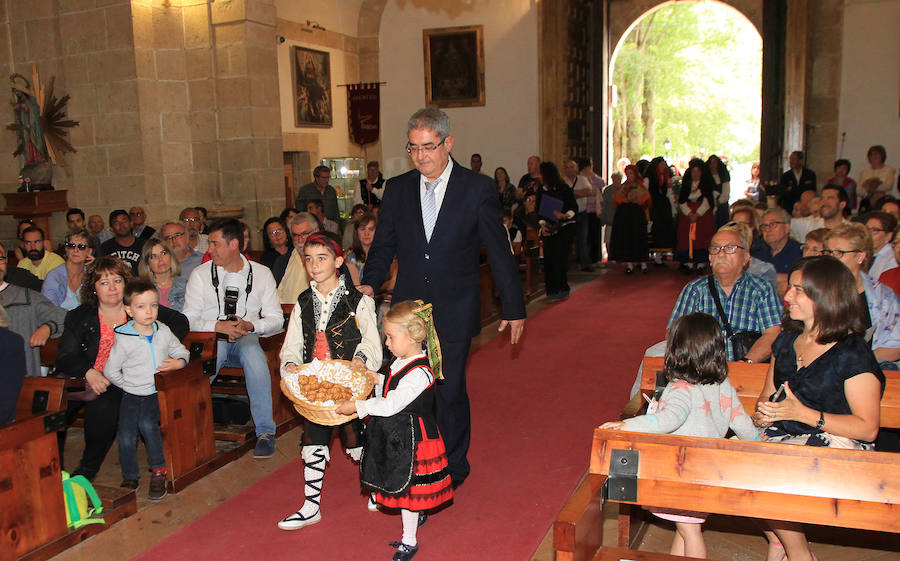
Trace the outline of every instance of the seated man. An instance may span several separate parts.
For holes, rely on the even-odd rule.
[[[311,214],[317,218],[323,230],[336,234],[339,233],[339,226],[336,222],[325,217],[324,212],[324,207],[323,202],[319,199],[314,199],[308,203],[306,209],[309,214]]]
[[[712,238],[709,251],[713,282],[718,294],[720,302],[733,332],[757,332],[762,334],[744,356],[736,356],[731,338],[729,338],[709,287],[707,277],[702,277],[688,283],[681,292],[669,320],[669,326],[680,317],[689,313],[700,312],[710,314],[719,321],[726,340],[727,359],[731,361],[760,362],[767,360],[771,355],[771,345],[779,333],[783,306],[774,289],[766,282],[745,271],[750,259],[748,250],[749,240],[744,238],[733,228],[725,225]],[[665,356],[665,340],[647,349],[644,356]],[[640,375],[639,373],[631,392],[633,398],[640,390]]]
[[[207,252],[209,244],[207,234],[202,234],[201,230],[203,226],[203,221],[202,214],[196,207],[188,207],[181,211],[179,218],[187,230],[188,236],[188,246],[202,256]]]
[[[202,262],[202,255],[193,250],[188,244],[188,231],[182,222],[170,222],[165,223],[161,228],[160,232],[163,240],[168,244],[172,251],[174,256],[178,260],[181,270],[180,277],[188,279],[191,273]]]
[[[785,294],[787,287],[787,274],[791,266],[802,257],[802,251],[801,244],[790,237],[791,224],[790,217],[783,209],[776,208],[765,211],[760,226],[766,244],[755,257],[772,264],[775,268],[778,278],[778,294]]]
[[[256,433],[258,440],[254,452],[254,458],[269,458],[275,454],[275,428],[272,409],[271,379],[266,356],[259,344],[259,337],[282,329],[284,318],[278,300],[275,281],[269,269],[261,264],[248,261],[240,252],[243,242],[243,225],[232,218],[213,223],[209,229],[209,251],[212,263],[200,265],[192,272],[187,284],[183,312],[194,331],[213,331],[226,337],[218,340],[216,374],[226,364],[243,368]]]
[[[66,310],[53,305],[44,295],[36,291],[7,283],[5,279],[8,263],[6,248],[0,242],[0,296],[9,319],[9,329],[23,338],[26,364],[26,375],[32,377],[41,376],[40,349],[50,337],[59,337],[62,333]]]
[[[306,238],[311,234],[318,231],[318,222],[314,216],[308,213],[300,212],[291,219],[288,227],[290,231],[294,249],[278,257],[273,265],[273,274],[277,280],[280,303],[285,304],[295,304],[300,293],[309,288],[309,281],[304,262],[303,249]]]
[[[152,227],[146,224],[146,213],[143,207],[138,206],[134,206],[129,209],[129,214],[132,223],[133,235],[138,238],[146,240],[154,236],[156,230]]]
[[[66,213],[67,226],[69,230],[85,227],[85,213],[79,208],[70,208]]]
[[[64,260],[57,253],[46,251],[44,241],[45,237],[42,229],[36,226],[30,226],[23,231],[22,236],[25,246],[25,258],[19,261],[18,267],[24,269],[33,274],[43,281],[51,270],[63,264]]]
[[[101,244],[109,240],[113,237],[110,231],[107,229],[101,216],[96,214],[90,216],[88,220],[88,229],[93,235],[97,237],[99,243]]]
[[[110,212],[109,219],[114,234],[114,238],[101,244],[100,249],[101,255],[114,255],[131,266],[134,276],[138,277],[138,265],[143,247],[144,240],[133,235],[131,218],[123,208]]]
[[[829,184],[825,186],[819,199],[819,214],[800,218],[791,218],[791,237],[800,242],[804,240],[807,233],[820,228],[833,228],[845,221],[844,214],[850,200],[846,192],[838,186]]]

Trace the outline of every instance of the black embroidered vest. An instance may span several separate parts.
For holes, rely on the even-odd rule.
[[[424,422],[427,435],[432,438],[437,437],[434,429],[436,422],[434,411],[435,393],[435,381],[409,404],[400,412],[414,415],[420,417]],[[389,375],[385,382],[382,397],[386,397],[388,392],[395,389],[401,380],[410,372],[418,367],[427,367],[430,371],[430,365],[427,357],[421,357],[410,362],[395,374]],[[421,440],[418,425],[416,439]]]
[[[332,359],[352,360],[356,349],[362,339],[356,316],[356,311],[363,295],[353,287],[345,289],[329,319],[325,331],[325,335]],[[303,329],[303,340],[304,344],[303,361],[307,363],[312,361],[318,320],[315,313],[314,297],[311,286],[299,295],[298,301],[301,311],[301,322]],[[326,309],[321,313],[327,313]]]

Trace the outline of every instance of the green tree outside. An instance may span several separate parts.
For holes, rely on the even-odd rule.
[[[668,155],[670,161],[716,153],[731,160],[745,162],[758,160],[760,131],[762,40],[753,24],[732,8],[717,2],[669,4],[646,15],[626,36],[613,63],[613,80],[617,93],[617,102],[613,109],[613,160],[626,157],[634,163],[642,156]],[[667,154],[664,146],[666,138],[672,145]]]

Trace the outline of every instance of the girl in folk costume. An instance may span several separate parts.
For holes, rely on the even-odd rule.
[[[337,412],[346,415],[357,413],[360,418],[371,416],[366,428],[366,445],[361,465],[361,481],[364,488],[374,492],[377,503],[384,507],[401,510],[402,541],[390,543],[397,548],[393,561],[409,561],[419,550],[416,537],[417,528],[428,517],[423,513],[451,501],[453,493],[444,446],[434,415],[435,377],[440,378],[440,349],[431,315],[431,304],[423,306],[421,301],[406,301],[394,305],[384,318],[383,327],[388,348],[397,357],[391,366],[387,377],[376,374],[376,397],[365,400],[344,402],[338,406]],[[427,342],[428,355],[422,350],[423,341]]]
[[[299,365],[316,360],[334,359],[349,360],[355,366],[378,370],[382,362],[382,347],[376,324],[375,304],[372,298],[357,291],[348,274],[341,274],[339,270],[343,263],[341,246],[326,234],[314,233],[307,238],[303,250],[306,270],[310,279],[310,287],[300,294],[290,317],[284,343],[280,355],[282,370],[289,364]],[[321,425],[308,420],[304,421],[301,455],[304,463],[305,501],[298,511],[287,516],[278,523],[279,529],[296,530],[321,520],[320,503],[326,462],[330,461],[329,446],[336,427],[346,453],[354,460],[359,461],[362,453],[362,423],[360,419],[354,419],[337,427]]]

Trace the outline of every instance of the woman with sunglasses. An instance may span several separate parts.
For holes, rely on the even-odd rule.
[[[99,244],[97,238],[86,229],[82,227],[71,230],[66,234],[64,246],[65,252],[65,262],[49,272],[43,284],[41,292],[55,305],[71,311],[81,304],[80,291],[86,268],[90,265],[99,253]]]
[[[824,254],[836,257],[851,271],[856,281],[856,292],[859,299],[866,340],[870,345],[876,357],[881,363],[882,369],[897,369],[896,361],[900,360],[900,298],[887,286],[874,282],[865,271],[872,256],[873,242],[869,231],[864,225],[857,223],[846,223],[833,228],[826,236]]]

